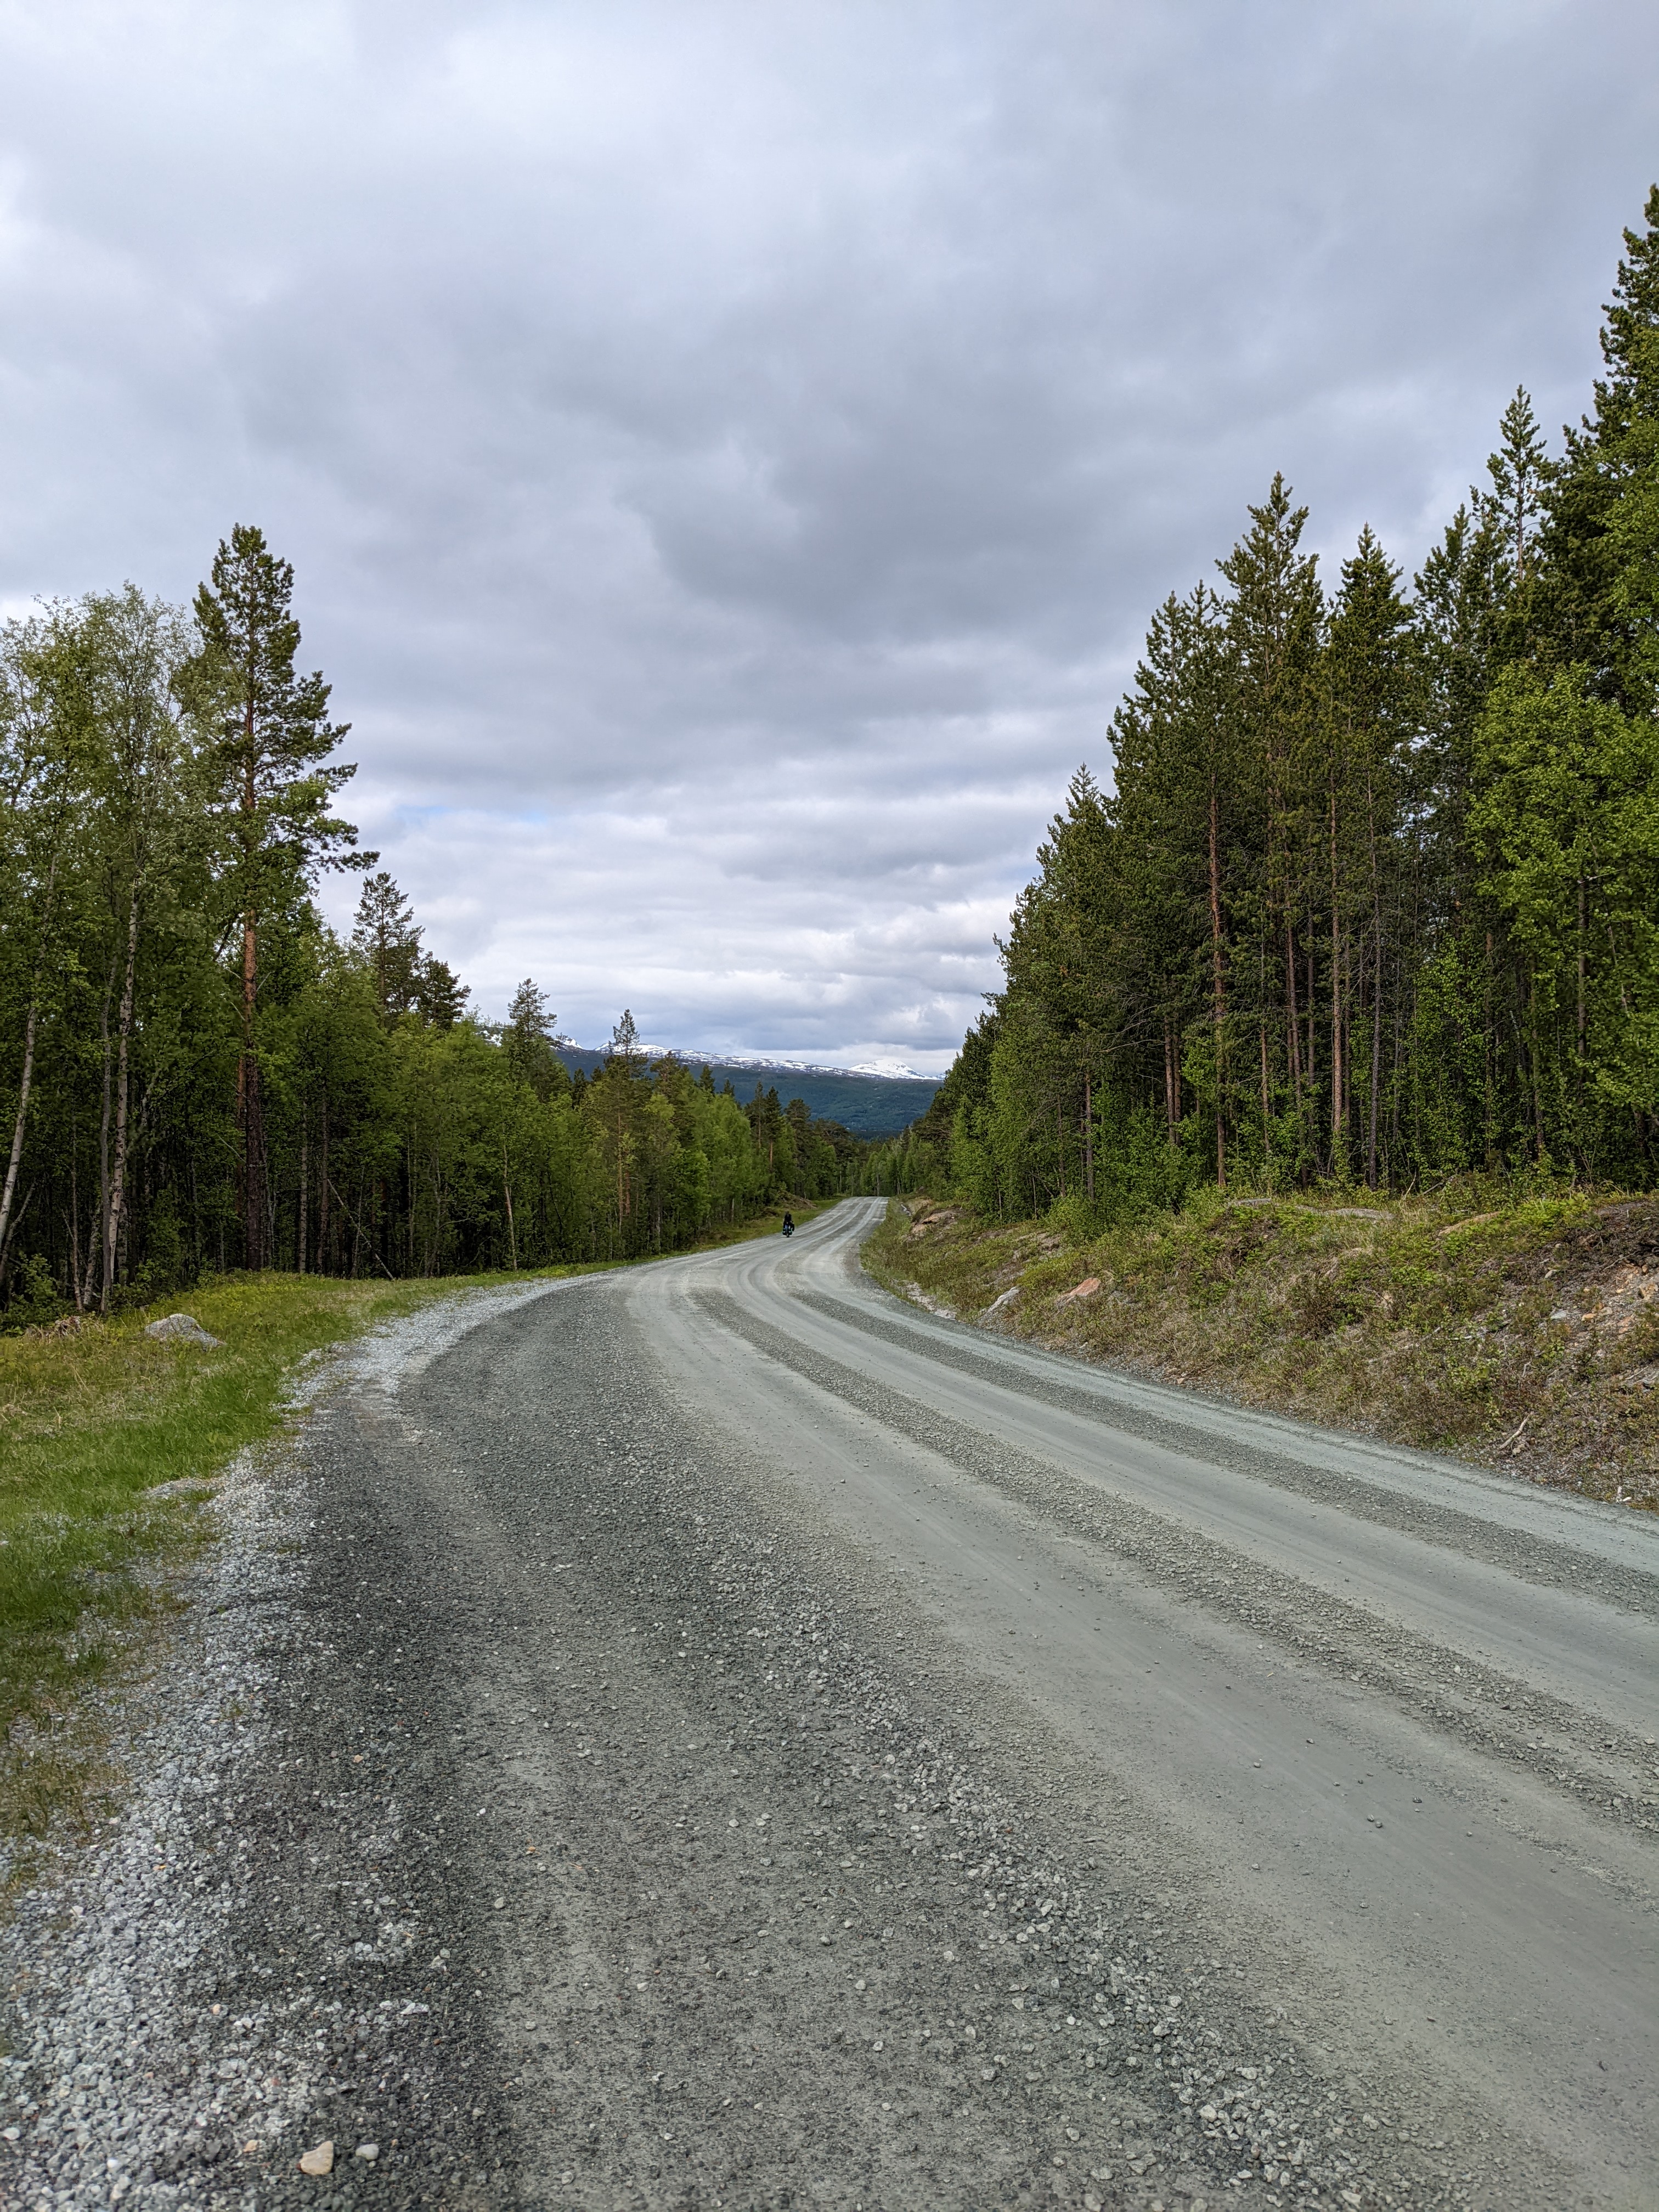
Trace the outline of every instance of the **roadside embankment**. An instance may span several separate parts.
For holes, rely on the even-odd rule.
[[[896,1202],[866,1250],[866,1265],[890,1289],[938,1311],[1090,1360],[1123,1366],[1249,1404],[1433,1450],[1615,1502],[1659,1510],[1659,1200],[1576,1194],[1460,1205],[1453,1194],[1400,1200],[1228,1198],[1210,1192],[1184,1210],[1079,1241],[1045,1221],[987,1224],[966,1210],[921,1197]]]

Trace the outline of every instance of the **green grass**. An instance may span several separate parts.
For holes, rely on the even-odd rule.
[[[206,1534],[206,1483],[240,1449],[266,1441],[295,1417],[285,1406],[288,1381],[300,1359],[463,1287],[530,1283],[592,1270],[571,1267],[396,1284],[266,1273],[231,1277],[108,1322],[87,1322],[76,1334],[0,1335],[0,1846],[44,1835],[55,1820],[94,1812],[106,1784],[98,1728],[85,1695],[129,1662],[144,1627],[172,1606],[178,1571]],[[188,1310],[224,1347],[216,1351],[146,1338],[144,1323],[172,1310]],[[781,1209],[712,1232],[707,1243],[723,1245],[776,1232]],[[204,1487],[155,1495],[159,1486],[194,1480]]]
[[[1607,1192],[1517,1196],[1481,1187],[1395,1201],[1352,1194],[1287,1200],[1202,1194],[1184,1211],[1078,1238],[1057,1221],[992,1225],[922,1200],[893,1210],[867,1252],[872,1268],[892,1286],[973,1318],[1014,1287],[992,1325],[1090,1358],[1131,1366],[1263,1407],[1494,1465],[1531,1479],[1659,1510],[1659,1201]],[[1080,1298],[1064,1295],[1092,1277],[1101,1287]]]
[[[95,1730],[88,1729],[83,1696],[131,1647],[135,1631],[167,1609],[171,1574],[202,1538],[204,1491],[152,1497],[157,1485],[213,1475],[242,1447],[261,1442],[281,1425],[286,1379],[299,1358],[427,1301],[440,1285],[349,1283],[270,1275],[231,1278],[145,1313],[85,1325],[72,1337],[0,1337],[0,1837],[41,1836],[57,1814],[89,1807],[102,1778]],[[225,1347],[218,1352],[145,1338],[143,1322],[175,1306],[189,1310]]]

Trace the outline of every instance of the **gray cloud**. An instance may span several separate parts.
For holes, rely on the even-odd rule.
[[[204,0],[0,7],[0,404],[9,464],[0,597],[77,590],[127,575],[184,598],[232,519],[258,519],[298,567],[307,645],[354,723],[357,811],[445,950],[492,1007],[533,970],[573,1028],[599,1035],[625,998],[659,1038],[942,1060],[995,971],[989,945],[1075,762],[1107,765],[1103,731],[1153,603],[1208,569],[1277,467],[1293,479],[1329,559],[1367,519],[1413,565],[1488,450],[1498,408],[1523,379],[1550,422],[1583,405],[1621,223],[1636,219],[1659,143],[1659,21],[1638,4],[1298,5],[700,4],[209,7]]]

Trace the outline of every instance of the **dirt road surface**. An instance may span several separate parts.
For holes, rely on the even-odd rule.
[[[1073,1364],[898,1305],[857,1267],[873,1205],[848,1201],[795,1237],[441,1309],[316,1378],[314,1410],[288,1457],[239,1473],[221,1503],[228,1533],[125,1747],[141,1788],[106,1846],[27,1899],[7,1941],[11,2049],[0,2186],[17,2204],[902,2207],[1652,2207],[1659,2203],[1659,1992],[1652,1880],[1659,1796],[1659,1531],[1650,1520]],[[326,2139],[332,2172],[302,2176],[299,2154]]]

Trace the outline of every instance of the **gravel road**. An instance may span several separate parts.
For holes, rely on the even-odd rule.
[[[105,1839],[27,1893],[6,1935],[0,2201],[32,2206],[876,2207],[1649,2207],[1659,2204],[1653,1860],[1659,1811],[1659,1530],[1649,1520],[1081,1366],[900,1305],[858,1270],[873,1206],[848,1201],[795,1237],[515,1293],[460,1296],[308,1372],[311,1413],[290,1447],[233,1468],[215,1506],[223,1528],[171,1641],[122,1711],[131,1800]],[[331,2172],[302,2175],[300,2154],[326,2141]]]

